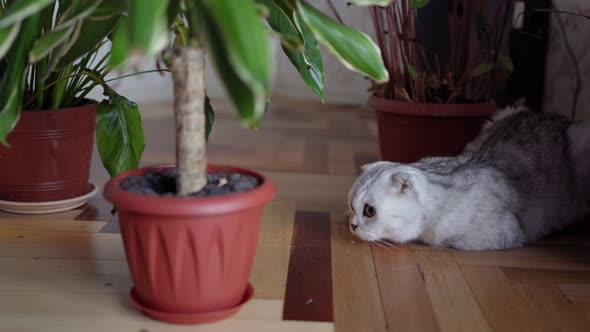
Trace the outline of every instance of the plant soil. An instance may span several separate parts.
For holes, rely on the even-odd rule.
[[[174,170],[167,170],[161,171],[151,171],[141,176],[130,176],[122,180],[120,184],[121,188],[127,191],[148,195],[161,196],[169,196],[186,197],[183,195],[178,195],[176,184],[177,172]],[[185,196],[195,197],[218,196],[247,191],[255,188],[260,185],[260,180],[256,177],[227,172],[215,172],[207,175],[207,185],[200,191]]]

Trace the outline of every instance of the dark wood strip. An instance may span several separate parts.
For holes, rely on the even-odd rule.
[[[331,255],[331,238],[330,215],[326,212],[318,212],[296,211],[295,222],[293,232],[283,314],[283,320],[318,321],[333,322],[332,276]]]

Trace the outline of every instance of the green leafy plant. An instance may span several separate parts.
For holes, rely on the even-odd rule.
[[[139,112],[136,104],[117,94],[109,85],[105,77],[112,71],[108,60],[111,52],[99,52],[108,41],[111,34],[127,12],[126,2],[117,0],[0,0],[0,142],[8,146],[7,135],[17,125],[21,110],[42,111],[74,107],[97,102],[87,99],[88,92],[98,86],[103,88],[106,99],[97,105],[97,143],[103,164],[112,176],[125,170],[137,167],[144,145],[144,139]]]
[[[324,84],[323,65],[319,45],[322,44],[341,61],[344,66],[383,83],[389,78],[376,44],[366,35],[333,20],[303,0],[168,0],[129,0],[129,16],[124,18],[114,34],[111,63],[115,66],[129,65],[141,58],[155,56],[162,59],[170,69],[174,83],[175,103],[177,166],[177,190],[181,195],[199,191],[206,183],[206,136],[211,125],[213,112],[205,93],[204,76],[204,54],[208,52],[224,85],[232,105],[248,127],[257,128],[269,104],[272,56],[268,38],[274,36],[280,39],[282,48],[305,82],[320,98],[324,99]],[[172,30],[172,35],[166,27]]]

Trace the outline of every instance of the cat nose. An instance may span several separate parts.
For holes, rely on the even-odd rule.
[[[358,228],[358,224],[351,224],[351,227],[353,231],[357,229]]]

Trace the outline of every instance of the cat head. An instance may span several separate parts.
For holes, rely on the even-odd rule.
[[[364,240],[371,241],[387,240],[400,243],[416,240],[422,231],[422,211],[418,196],[421,180],[420,171],[410,166],[387,162],[378,162],[363,166],[363,172],[357,179],[349,191],[348,196],[348,203],[349,229],[355,235]]]

